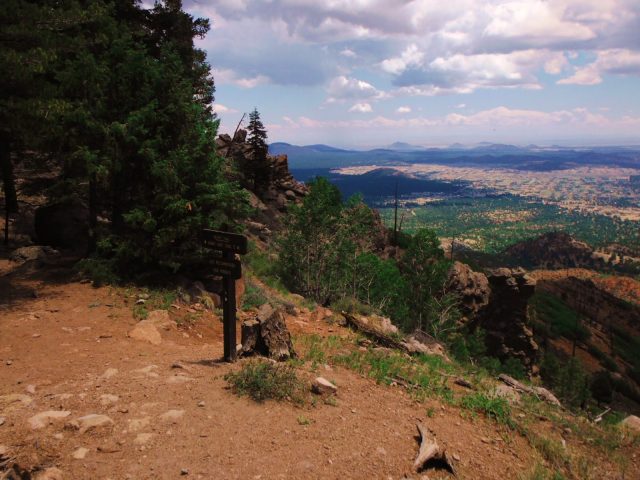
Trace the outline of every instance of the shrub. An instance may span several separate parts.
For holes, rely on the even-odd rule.
[[[255,401],[260,402],[270,399],[281,401],[290,400],[299,404],[304,403],[304,394],[306,390],[304,383],[297,376],[295,370],[291,365],[279,365],[264,361],[250,361],[243,365],[239,371],[226,374],[224,378],[230,385],[233,391],[240,396],[247,395]]]
[[[511,409],[506,399],[500,397],[487,395],[483,393],[473,393],[462,398],[461,403],[463,407],[473,411],[483,413],[488,416],[493,418],[499,422],[512,426],[513,422],[511,418]]]

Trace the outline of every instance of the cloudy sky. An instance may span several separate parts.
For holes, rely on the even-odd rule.
[[[640,144],[640,0],[281,0],[185,0],[186,11],[212,20],[212,31],[198,44],[207,51],[217,85],[216,106],[224,131],[233,130],[243,113],[257,107],[268,130],[270,141],[285,141],[297,144],[324,143],[340,146],[381,146],[398,140],[423,145],[443,145],[455,142],[472,143],[480,141],[551,144]]]

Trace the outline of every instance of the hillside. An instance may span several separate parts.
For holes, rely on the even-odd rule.
[[[629,435],[610,427],[598,427],[524,396],[510,408],[505,401],[494,400],[494,406],[483,404],[484,393],[496,387],[491,378],[474,378],[456,366],[425,358],[407,363],[407,367],[430,372],[421,387],[382,379],[367,358],[388,363],[388,376],[402,357],[369,343],[345,328],[330,322],[331,311],[299,305],[285,318],[300,358],[290,363],[305,382],[320,374],[338,385],[338,395],[326,403],[310,401],[299,406],[271,401],[260,403],[234,396],[223,376],[243,368],[251,359],[231,365],[218,362],[222,352],[220,317],[198,304],[191,305],[161,292],[105,287],[97,288],[73,278],[64,264],[40,269],[32,263],[20,267],[2,260],[0,336],[13,339],[2,348],[0,447],[1,464],[40,478],[175,478],[183,474],[191,478],[381,478],[453,478],[445,470],[428,470],[416,476],[411,467],[419,446],[414,438],[418,421],[427,426],[450,454],[459,479],[533,478],[548,469],[561,471],[568,478],[632,478],[640,473],[637,444]],[[160,341],[132,334],[139,320],[135,315],[140,298],[145,297],[150,319],[157,318]],[[468,376],[478,393],[453,383],[458,375]],[[93,426],[82,427],[88,415],[95,414]],[[241,312],[241,319],[255,315],[255,309]],[[14,478],[6,470],[2,478]]]

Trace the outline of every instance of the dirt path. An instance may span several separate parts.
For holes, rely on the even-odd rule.
[[[218,362],[222,354],[222,329],[218,318],[207,312],[189,331],[173,326],[161,331],[162,343],[155,345],[126,336],[137,322],[132,315],[131,300],[112,288],[93,289],[89,284],[41,281],[27,274],[4,277],[4,298],[0,304],[0,418],[0,443],[23,469],[58,468],[65,479],[171,479],[181,477],[207,479],[288,479],[451,478],[446,472],[429,470],[428,474],[415,474],[411,467],[417,451],[416,422],[426,423],[455,458],[459,479],[513,479],[536,463],[535,453],[518,434],[505,435],[502,427],[482,418],[473,418],[436,401],[417,404],[402,388],[381,386],[350,371],[327,366],[314,373],[305,365],[299,371],[310,379],[318,373],[336,382],[339,388],[337,404],[297,407],[283,402],[258,404],[229,392],[223,374],[240,367]],[[303,316],[287,318],[294,334],[318,333],[324,336],[338,328]],[[82,417],[93,414],[107,417],[90,417],[97,425],[84,431]],[[49,416],[33,417],[47,411]]]

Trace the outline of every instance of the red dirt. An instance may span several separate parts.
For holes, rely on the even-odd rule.
[[[459,479],[515,479],[541,459],[524,438],[488,420],[433,401],[418,403],[400,387],[383,386],[343,368],[327,366],[314,373],[308,364],[300,368],[300,374],[309,380],[319,373],[336,382],[339,388],[336,407],[320,402],[314,407],[271,402],[261,404],[233,395],[222,376],[239,368],[244,360],[232,365],[219,362],[222,355],[222,328],[218,318],[207,312],[187,330],[174,327],[162,332],[162,344],[155,346],[126,336],[136,322],[131,307],[136,298],[127,298],[121,290],[93,287],[59,276],[27,271],[5,274],[12,268],[6,261],[0,267],[0,313],[0,402],[0,414],[6,421],[0,428],[0,442],[23,469],[59,468],[67,479],[173,479],[188,471],[186,478],[216,479],[399,478],[451,478],[447,472],[431,470],[417,475],[411,468],[418,449],[416,422],[424,422],[454,457]],[[304,314],[286,319],[294,335],[313,333],[351,335],[348,331],[317,320],[317,315]],[[114,424],[83,433],[64,424],[91,413],[109,415]],[[69,416],[35,431],[27,422],[35,414],[50,410],[71,411]],[[611,465],[597,458],[599,478],[612,478]],[[171,410],[185,411],[174,423],[161,420],[161,415]],[[88,449],[85,459],[74,459],[71,454],[81,447]],[[101,404],[101,395],[117,395],[113,404]],[[630,471],[640,472],[639,459],[632,459]],[[24,403],[3,396],[21,394]],[[151,434],[143,445],[141,433]],[[177,361],[185,368],[171,368]],[[560,439],[560,431],[548,434]]]

